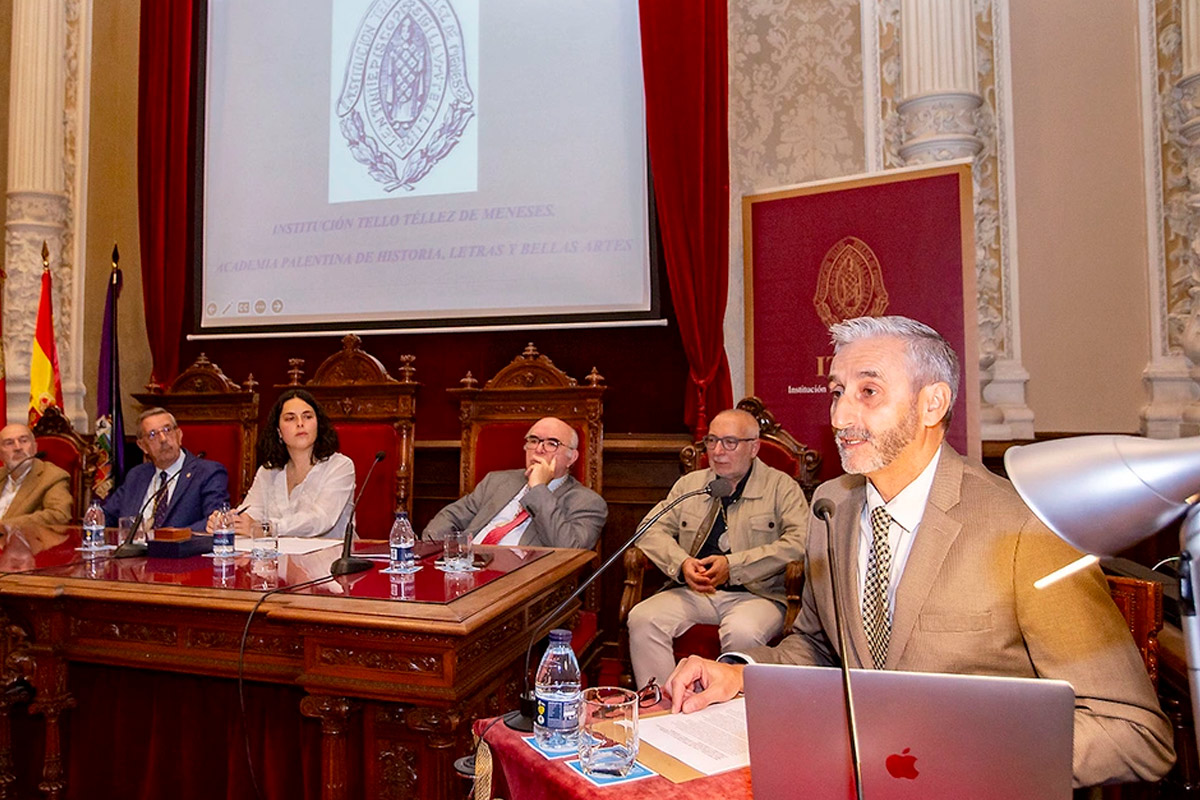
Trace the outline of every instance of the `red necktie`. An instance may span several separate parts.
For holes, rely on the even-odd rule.
[[[497,527],[490,531],[482,542],[483,545],[497,545],[507,534],[530,518],[529,510],[523,509],[513,520],[506,524]]]

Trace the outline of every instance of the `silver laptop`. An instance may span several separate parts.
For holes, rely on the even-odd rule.
[[[858,732],[864,800],[929,800],[933,798],[1019,798],[1023,800],[1062,800],[1071,798],[1074,694],[1070,684],[1061,681],[867,670],[850,670]],[[855,796],[840,671],[834,668],[750,664],[744,674],[747,723],[754,800],[853,800]]]

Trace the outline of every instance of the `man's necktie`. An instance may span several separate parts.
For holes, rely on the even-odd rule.
[[[155,497],[152,516],[154,527],[157,528],[163,525],[168,505],[168,493],[165,489],[168,475],[165,471],[160,471],[158,487]]]
[[[891,555],[888,534],[892,518],[884,507],[880,506],[871,512],[873,539],[868,561],[863,595],[862,610],[865,631],[874,668],[882,669],[886,661],[890,635],[890,629],[887,594],[890,572]]]
[[[481,544],[486,545],[496,545],[510,532],[518,526],[530,518],[530,512],[523,507],[516,517],[510,522],[495,528],[488,533]]]

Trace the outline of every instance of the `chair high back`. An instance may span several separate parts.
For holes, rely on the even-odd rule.
[[[146,392],[133,394],[134,398],[145,407],[162,407],[174,416],[183,435],[183,446],[191,452],[224,465],[228,471],[230,500],[236,508],[252,482],[255,470],[255,451],[258,429],[259,395],[256,389],[257,384],[251,373],[242,386],[228,378],[218,366],[201,353],[194,363],[180,374],[167,389],[155,384],[147,385]]]
[[[65,470],[70,476],[70,490],[72,494],[72,519],[81,519],[89,501],[96,466],[94,446],[89,438],[76,431],[67,417],[55,405],[47,408],[32,429],[36,442],[37,450],[45,453],[45,460]],[[123,437],[118,437],[120,446],[124,445]]]
[[[1162,583],[1121,576],[1106,575],[1110,594],[1125,620],[1142,657],[1152,684],[1157,690],[1158,680],[1158,634],[1163,625]]]
[[[760,447],[758,457],[766,464],[791,476],[799,482],[807,498],[811,499],[812,493],[820,482],[818,477],[822,460],[822,454],[802,444],[780,425],[759,397],[749,396],[738,402],[735,408],[749,412],[759,423]],[[707,467],[707,457],[703,442],[696,442],[683,448],[680,455],[681,468],[684,473]]]
[[[396,511],[412,512],[415,411],[415,395],[420,384],[414,380],[414,355],[401,355],[400,380],[391,376],[380,360],[363,349],[360,336],[349,334],[342,338],[342,349],[324,360],[308,382],[303,382],[303,359],[289,359],[289,387],[302,386],[320,403],[338,433],[340,451],[355,463],[356,493],[361,490],[362,497],[356,510],[356,529],[362,538],[387,538]],[[365,488],[362,483],[380,450],[385,457],[374,469]]]
[[[601,492],[603,433],[602,413],[603,377],[593,368],[582,385],[561,370],[530,342],[523,352],[480,388],[470,372],[460,381],[461,387],[447,390],[459,399],[462,428],[460,494],[466,495],[489,471],[524,467],[523,438],[531,425],[542,417],[557,417],[573,427],[579,435],[579,456],[571,471],[580,482],[597,492]]]

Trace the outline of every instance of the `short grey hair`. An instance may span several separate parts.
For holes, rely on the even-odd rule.
[[[862,340],[883,337],[897,338],[905,343],[909,374],[913,387],[917,390],[938,382],[945,382],[951,390],[950,409],[954,406],[958,395],[960,378],[960,366],[958,357],[953,348],[944,337],[928,325],[904,316],[864,317],[847,319],[830,327],[830,332],[835,354],[845,345]],[[948,426],[952,414],[948,411],[942,422]]]
[[[178,426],[176,419],[172,413],[161,407],[150,407],[142,411],[138,416],[136,421],[139,433],[143,422],[150,417],[161,415],[169,416],[172,426]]]

